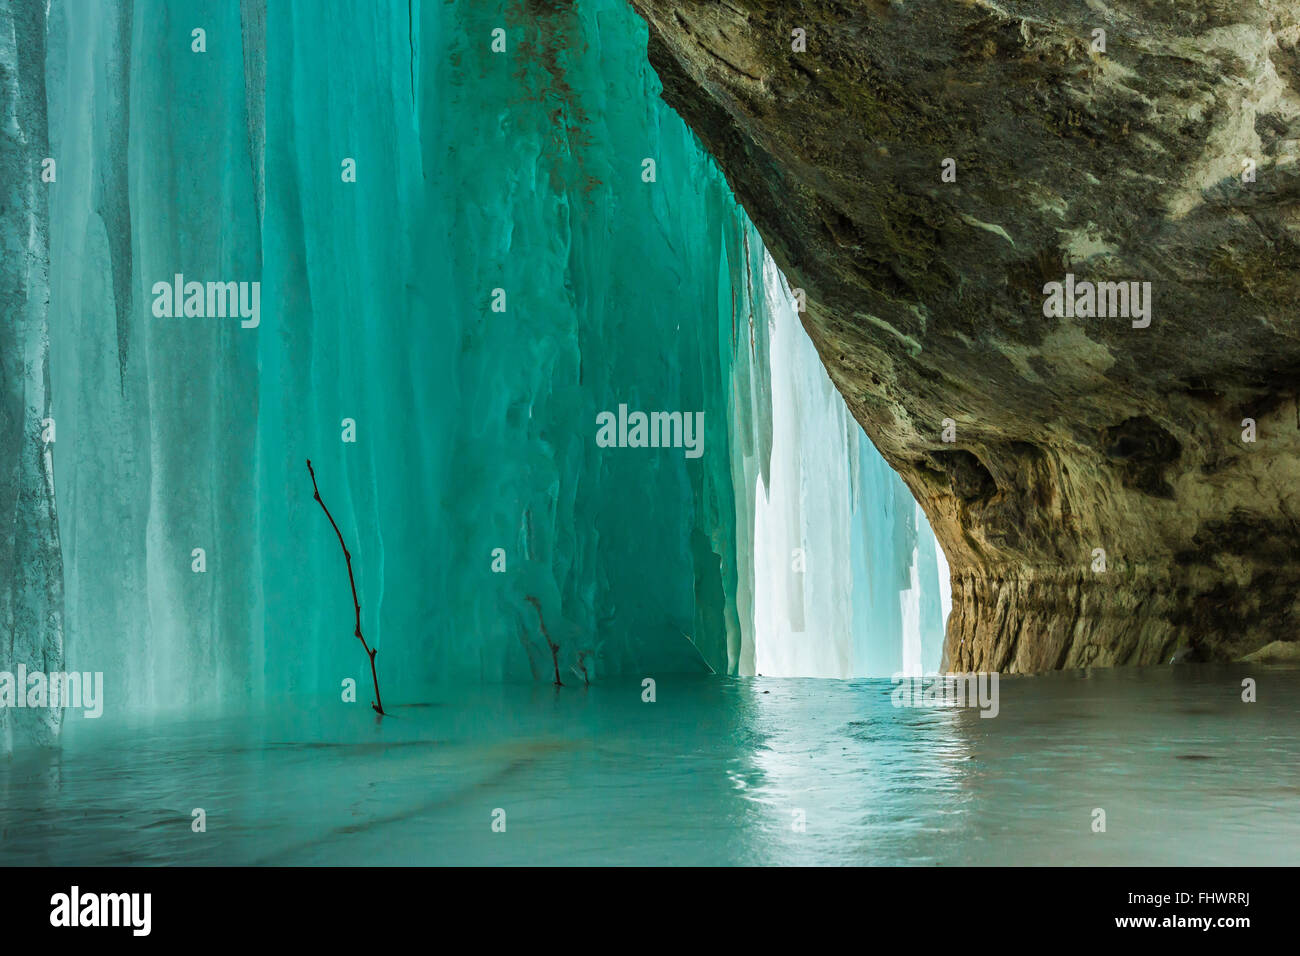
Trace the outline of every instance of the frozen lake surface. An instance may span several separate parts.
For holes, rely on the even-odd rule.
[[[394,717],[379,721],[361,704],[301,700],[258,716],[70,722],[62,750],[0,758],[0,864],[1105,864],[1299,864],[1300,852],[1300,670],[1257,666],[1184,666],[1002,679],[999,717],[983,720],[975,710],[896,709],[889,680],[658,677],[656,702],[644,703],[636,679],[590,687],[505,686],[432,690],[423,705],[394,707]],[[1258,681],[1258,703],[1241,702],[1241,680]],[[193,809],[206,811],[207,832],[191,832]],[[1106,833],[1092,832],[1095,808],[1106,813]],[[505,833],[491,828],[497,809],[505,811]]]

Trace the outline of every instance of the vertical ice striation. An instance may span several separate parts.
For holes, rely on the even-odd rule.
[[[733,598],[737,577],[728,416],[733,340],[717,319],[733,280],[718,264],[747,227],[722,178],[682,122],[659,101],[639,19],[607,1],[559,7],[460,3],[222,4],[144,0],[86,6],[52,2],[51,133],[63,164],[52,208],[52,378],[59,399],[64,555],[70,586],[69,648],[79,667],[105,671],[109,702],[152,708],[246,701],[334,689],[365,664],[349,628],[350,598],[338,548],[312,499],[304,461],[309,456],[355,558],[364,626],[394,700],[430,681],[532,679],[550,667],[541,627],[558,640],[566,678],[582,653],[591,673],[726,669],[739,632]],[[261,282],[261,325],[247,330],[228,318],[155,316],[154,286],[179,274],[187,281]],[[595,446],[597,414],[618,408],[704,415],[704,452]]]
[[[777,266],[765,252],[763,264],[763,293],[769,336],[772,437],[771,464],[767,475],[757,475],[754,547],[755,604],[755,666],[757,673],[773,676],[812,675],[849,676],[853,668],[851,525],[847,519],[854,508],[851,457],[856,450],[856,425],[826,373],[799,321]]]
[[[46,99],[45,11],[41,4],[0,0],[0,183],[4,189],[0,225],[0,463],[0,524],[0,669],[10,673],[60,671],[63,665],[63,585],[53,478],[53,448],[49,426],[52,413],[49,373],[48,310],[48,259],[49,225],[45,159],[49,157]],[[58,731],[60,711],[47,709],[16,709],[12,697],[0,709],[0,755],[21,743],[49,744]],[[26,694],[27,687],[10,685],[6,694]]]
[[[230,321],[200,318],[160,319],[153,314],[152,286],[179,273],[191,279],[232,281],[260,279],[260,241],[248,143],[238,6],[225,4],[51,3],[50,54],[60,65],[49,82],[52,151],[59,160],[59,181],[51,189],[51,375],[59,428],[56,457],[68,598],[68,655],[79,669],[104,672],[107,708],[166,707],[210,703],[245,694],[256,674],[257,555],[255,538],[258,363],[256,334]],[[192,52],[191,29],[206,29],[207,53]],[[200,548],[206,571],[193,571]]]
[[[767,317],[767,376],[755,390],[757,401],[766,402],[770,428],[769,465],[744,478],[752,483],[753,542],[752,551],[754,672],[771,676],[887,676],[901,671],[917,675],[938,670],[949,598],[947,565],[921,510],[897,474],[879,456],[845,406],[801,324],[788,286],[770,256],[764,255],[761,290],[755,290],[756,306]]]
[[[3,6],[4,168],[12,202],[5,215],[4,435],[14,468],[0,487],[17,519],[7,545],[11,655],[53,667],[60,655],[60,536],[69,665],[104,673],[106,711],[272,702],[292,692],[337,696],[342,679],[365,676],[341,553],[311,494],[307,457],[354,556],[364,631],[375,647],[386,702],[417,698],[429,682],[545,679],[551,663],[542,629],[559,643],[563,678],[665,672],[867,674],[937,662],[939,556],[905,488],[864,439],[827,379],[756,233],[698,140],[660,99],[641,20],[615,0],[554,4],[352,0],[328,5],[145,0],[51,1],[46,25],[40,4]],[[602,447],[597,421],[622,409],[704,419],[702,454],[678,447]],[[250,328],[238,316],[160,311],[158,289],[176,283],[260,283],[260,322]],[[36,443],[36,424],[49,414],[58,420],[57,444]],[[45,152],[58,159],[58,182],[37,185]],[[60,500],[56,528],[50,491],[50,450]],[[45,362],[47,200],[49,341]]]

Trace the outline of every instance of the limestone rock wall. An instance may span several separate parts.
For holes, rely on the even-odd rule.
[[[650,27],[649,55],[674,105],[711,150],[791,282],[807,291],[806,326],[851,410],[921,502],[952,563],[954,603],[944,660],[951,669],[1042,670],[1066,666],[1163,663],[1181,648],[1202,659],[1232,659],[1297,634],[1300,580],[1300,270],[1300,7],[1288,0],[1119,0],[1105,8],[1068,0],[803,2],[631,0]],[[1150,283],[1150,315],[1045,314],[1046,286],[1073,281]]]

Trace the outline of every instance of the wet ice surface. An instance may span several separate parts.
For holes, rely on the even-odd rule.
[[[734,679],[660,676],[656,703],[642,703],[639,680],[590,687],[507,686],[433,691],[424,706],[395,706],[395,717],[378,722],[361,704],[318,702],[251,717],[112,725],[110,717],[70,723],[62,753],[24,754],[0,763],[0,863],[69,864],[1176,864],[1298,864],[1300,856],[1300,669],[1187,666],[1001,680],[1001,715],[983,720],[975,710],[895,709],[888,680]],[[1259,702],[1241,702],[1241,679],[1257,679]],[[191,810],[207,813],[207,833],[191,833]],[[1106,810],[1107,833],[1092,833],[1093,808]],[[491,830],[495,808],[506,810],[506,833]],[[806,814],[806,831],[794,830],[797,809]]]

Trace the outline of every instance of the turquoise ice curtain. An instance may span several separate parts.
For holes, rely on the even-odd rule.
[[[16,464],[6,475],[9,654],[32,669],[103,672],[108,700],[143,709],[227,706],[330,691],[365,671],[338,541],[313,500],[307,458],[352,553],[363,626],[391,699],[416,698],[429,683],[550,680],[556,663],[566,681],[655,672],[855,675],[937,667],[947,575],[923,515],[844,409],[799,324],[796,300],[708,154],[659,96],[642,21],[622,3],[260,3],[54,0],[47,6],[5,2],[0,37],[8,128],[2,144],[7,187],[4,442]]]

